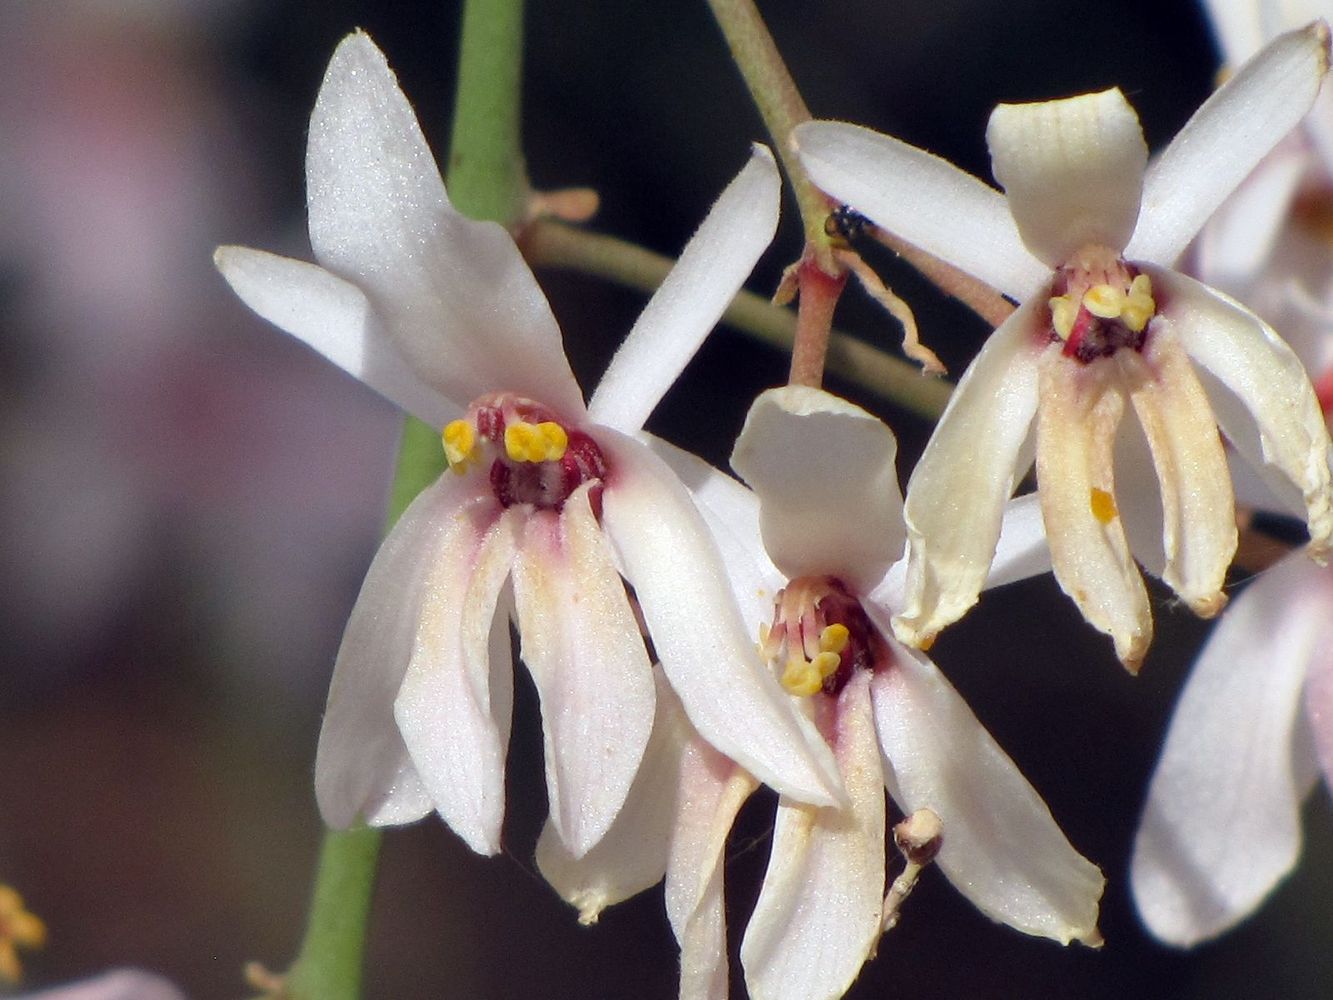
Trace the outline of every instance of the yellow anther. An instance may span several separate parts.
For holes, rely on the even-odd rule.
[[[810,696],[821,690],[823,678],[814,664],[799,656],[793,656],[788,660],[781,679],[781,684],[789,693],[799,696]]]
[[[476,435],[472,424],[465,420],[460,419],[452,421],[444,427],[442,437],[444,453],[451,469],[460,474],[464,472],[476,455]]]
[[[1152,288],[1149,276],[1145,274],[1140,274],[1132,280],[1129,292],[1121,312],[1121,320],[1135,333],[1142,331],[1155,313],[1156,305],[1152,293]]]
[[[17,982],[21,977],[22,970],[16,949],[21,947],[26,949],[39,948],[45,943],[46,929],[43,922],[25,909],[21,895],[7,885],[0,885],[0,981]]]
[[[533,424],[521,421],[517,421],[506,425],[504,439],[507,456],[513,461],[528,462],[556,461],[563,457],[568,445],[568,434],[561,425],[550,421]]]
[[[1052,319],[1052,325],[1059,338],[1067,340],[1073,328],[1078,312],[1078,303],[1068,295],[1064,296],[1052,297],[1049,301]]]
[[[811,662],[812,667],[818,673],[821,680],[828,677],[837,671],[841,663],[841,657],[837,652],[825,651],[819,653]]]
[[[1125,292],[1109,284],[1099,284],[1091,287],[1083,294],[1082,305],[1093,315],[1103,319],[1114,319],[1120,317],[1127,299]]]
[[[849,631],[846,626],[840,623],[834,623],[825,627],[821,632],[819,638],[819,647],[821,651],[839,654],[845,649],[849,639]]]
[[[1098,522],[1104,525],[1108,524],[1118,516],[1118,512],[1113,495],[1109,492],[1093,486],[1090,495],[1090,508],[1091,512]]]

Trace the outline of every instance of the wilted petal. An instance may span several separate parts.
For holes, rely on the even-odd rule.
[[[792,135],[802,162],[814,183],[837,201],[847,203],[876,223],[910,243],[949,262],[1013,298],[1024,300],[1049,278],[1049,269],[1031,256],[1024,247],[1006,201],[997,191],[941,158],[888,136],[848,123],[815,121],[797,126]]]
[[[1097,245],[1119,250],[1128,242],[1138,216],[1147,151],[1137,116],[1118,88],[1066,99],[1024,104],[999,104],[991,114],[986,134],[994,175],[1002,187],[1024,243],[1034,256],[1052,267],[1060,266],[1083,246]]]
[[[513,571],[513,586],[521,637],[521,655],[534,680],[541,702],[550,815],[556,833],[574,858],[581,857],[604,836],[624,802],[648,741],[654,716],[654,692],[651,665],[610,548],[590,509],[587,483],[569,496],[561,512],[540,510],[529,513]]]
[[[780,178],[771,152],[757,144],[747,165],[726,188],[640,316],[606,370],[589,403],[590,418],[629,434],[640,428],[734,298],[772,238],[777,227],[780,197]]]
[[[1265,572],[1231,604],[1196,661],[1175,711],[1135,840],[1130,882],[1140,914],[1156,937],[1186,947],[1221,933],[1250,913],[1294,866],[1301,844],[1299,807],[1314,778],[1310,746],[1297,738],[1302,688],[1310,662],[1331,640],[1327,572],[1296,554]]]
[[[731,464],[759,496],[760,524],[765,548],[783,574],[792,579],[808,575],[830,574],[843,579],[853,591],[866,592],[881,580],[890,564],[901,556],[905,537],[902,504],[895,463],[897,441],[884,423],[861,408],[821,390],[799,385],[767,390],[754,401],[731,457]]]
[[[1100,942],[1096,924],[1104,880],[1099,870],[1071,846],[1039,796],[930,660],[893,642],[894,664],[874,673],[871,691],[878,737],[885,756],[886,780],[891,794],[905,814],[928,807],[943,820],[942,846],[936,862],[955,886],[987,916],[1029,934],[1044,936],[1065,943],[1075,940],[1094,945]],[[872,607],[869,612],[882,628],[884,615]]]
[[[884,783],[869,696],[869,674],[863,671],[849,681],[835,702],[821,706],[828,712],[827,727],[851,806],[820,808],[779,800],[769,865],[739,953],[752,1000],[800,997],[804,1000],[835,1000],[845,994],[880,937],[885,879],[885,816]]]

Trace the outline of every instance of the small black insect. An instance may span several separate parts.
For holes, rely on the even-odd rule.
[[[824,228],[827,236],[840,238],[846,241],[851,242],[862,236],[871,224],[866,217],[853,209],[849,205],[843,204],[834,209],[826,219]]]

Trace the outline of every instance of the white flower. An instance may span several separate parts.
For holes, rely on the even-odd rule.
[[[525,662],[541,696],[551,820],[567,849],[580,856],[599,840],[620,809],[649,737],[656,698],[648,655],[621,577],[632,585],[664,668],[698,730],[757,774],[800,799],[828,803],[840,795],[827,751],[764,669],[740,620],[718,554],[685,488],[635,433],[734,295],[775,230],[779,180],[769,152],[759,148],[717,204],[635,326],[587,407],[569,368],[551,310],[510,235],[497,224],[469,220],[453,209],[417,121],[378,48],[359,32],[342,41],[330,64],[312,116],[307,168],[310,237],[319,266],[233,246],[219,249],[216,264],[246,304],[417,416],[442,428],[452,469],[420,495],[386,539],[365,580],[338,653],[316,764],[316,791],[329,825],[408,823],[434,808],[475,851],[498,851],[512,694],[509,618],[516,616]]]
[[[994,170],[1005,196],[922,150],[851,125],[813,122],[796,130],[802,160],[817,185],[906,240],[966,270],[1023,303],[990,339],[962,379],[908,486],[905,512],[910,538],[907,605],[893,623],[900,639],[921,647],[974,604],[990,563],[1005,502],[1035,456],[1042,508],[1057,579],[1090,623],[1113,637],[1120,660],[1137,669],[1151,640],[1152,618],[1135,557],[1201,615],[1214,615],[1225,602],[1221,587],[1236,544],[1232,488],[1218,426],[1245,460],[1294,485],[1310,530],[1311,554],[1321,558],[1333,539],[1333,496],[1326,457],[1329,441],[1313,391],[1297,357],[1261,319],[1226,296],[1169,268],[1211,213],[1311,105],[1327,67],[1327,29],[1322,23],[1278,38],[1212,96],[1151,166],[1137,118],[1118,89],[1042,104],[997,106],[986,131]],[[1139,421],[1121,420],[1130,405]]]
[[[14,997],[13,1000],[186,1000],[185,995],[166,979],[151,973],[135,969],[118,969],[81,981]]]

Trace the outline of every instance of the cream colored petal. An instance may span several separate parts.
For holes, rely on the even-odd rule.
[[[1151,639],[1152,620],[1141,575],[1132,558],[1114,500],[1113,445],[1126,402],[1116,362],[1103,358],[1086,365],[1063,355],[1059,344],[1052,344],[1040,362],[1040,405],[1037,418],[1037,470],[1039,491],[1055,575],[1063,591],[1073,599],[1088,622],[1114,639],[1117,655],[1130,671],[1138,670]]]

